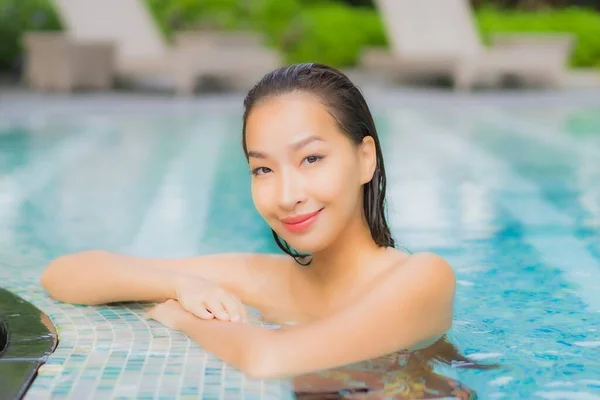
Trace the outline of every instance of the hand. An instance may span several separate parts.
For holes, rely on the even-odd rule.
[[[185,310],[177,300],[170,299],[162,303],[157,304],[144,314],[144,317],[153,319],[171,329],[178,330],[182,329],[185,319],[194,318],[194,316]]]
[[[176,293],[177,299],[182,307],[189,312],[201,319],[217,319],[222,321],[241,322],[247,322],[248,320],[246,308],[243,304],[237,297],[211,282],[194,276],[182,275],[176,279]]]

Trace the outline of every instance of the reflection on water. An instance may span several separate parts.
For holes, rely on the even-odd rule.
[[[295,399],[439,399],[443,398],[462,399],[478,399],[477,392],[457,379],[440,373],[436,367],[476,370],[500,370],[502,365],[490,363],[483,364],[462,354],[446,335],[442,335],[438,340],[433,339],[421,342],[414,351],[401,350],[374,359],[366,360],[340,367],[294,377],[292,381]],[[281,313],[267,315],[254,308],[249,308],[250,322],[271,329],[284,330],[294,325],[310,322],[311,317],[307,315],[296,315],[292,322],[283,318]]]
[[[479,364],[460,354],[454,345],[444,337],[433,344],[421,350],[409,352],[396,352],[376,359],[365,361],[331,370],[304,375],[294,379],[294,391],[297,399],[435,399],[444,398],[467,399],[477,399],[476,391],[458,381],[435,372],[434,368],[437,363],[452,365],[461,368],[483,369],[496,368],[496,366]]]
[[[592,348],[600,343],[600,291],[596,277],[600,260],[600,113],[598,109],[571,114],[536,106],[514,110],[460,105],[437,110],[406,106],[381,114],[378,120],[388,176],[389,217],[395,239],[412,251],[434,251],[447,258],[457,273],[457,303],[452,342],[472,359],[494,358],[511,367],[480,372],[440,342],[418,352],[404,353],[329,371],[301,376],[294,381],[297,398],[534,398],[592,398],[599,390],[600,362]],[[111,119],[102,125],[85,117],[71,122],[59,120],[0,129],[0,285],[19,290],[38,300],[39,288],[31,284],[48,258],[89,247],[168,257],[210,252],[241,251],[263,252],[278,251],[270,231],[252,204],[246,160],[241,152],[239,120],[226,113],[207,114],[195,109],[193,116],[147,116],[142,119]],[[113,383],[115,393],[129,388],[128,379],[139,373],[159,390],[202,391],[209,379],[226,383],[206,386],[226,391],[236,384],[248,394],[255,383],[213,360],[205,375],[196,375],[204,361],[190,348],[185,366],[180,361],[183,337],[160,333],[169,340],[160,357],[148,356],[148,341],[134,341],[135,363],[144,361],[143,369],[123,371],[121,379]],[[72,325],[59,319],[75,344],[88,339],[78,329],[100,323],[106,333],[123,328],[136,335],[149,332],[136,330],[136,312],[126,313],[124,319],[110,320],[90,308]],[[73,388],[78,375],[69,372],[82,365],[75,359],[66,359],[51,381],[38,380],[36,390],[43,395],[62,384]],[[169,374],[156,383],[156,371],[163,367],[164,358],[185,380],[190,369],[188,386],[172,385]],[[106,348],[133,346],[125,336],[92,339]],[[94,394],[107,381],[101,378],[87,390]],[[104,351],[79,354],[86,362]]]

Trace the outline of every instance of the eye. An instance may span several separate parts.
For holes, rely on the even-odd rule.
[[[315,163],[323,158],[322,156],[316,155],[310,155],[304,158],[305,159],[303,160],[311,164]]]
[[[272,171],[269,168],[265,167],[257,167],[252,170],[252,174],[255,175],[262,175]]]

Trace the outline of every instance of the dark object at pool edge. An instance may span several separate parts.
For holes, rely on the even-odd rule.
[[[47,315],[30,303],[4,289],[0,288],[0,400],[19,399],[23,396],[36,375],[38,369],[57,346],[57,336],[56,331]]]

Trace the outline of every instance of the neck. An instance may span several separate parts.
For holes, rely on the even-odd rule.
[[[313,254],[311,266],[308,272],[314,284],[319,287],[325,292],[330,292],[334,289],[343,291],[345,288],[349,288],[356,279],[361,279],[371,266],[373,257],[383,249],[376,244],[372,238],[369,227],[363,216],[359,212],[359,217],[352,222],[334,244],[319,252]]]

